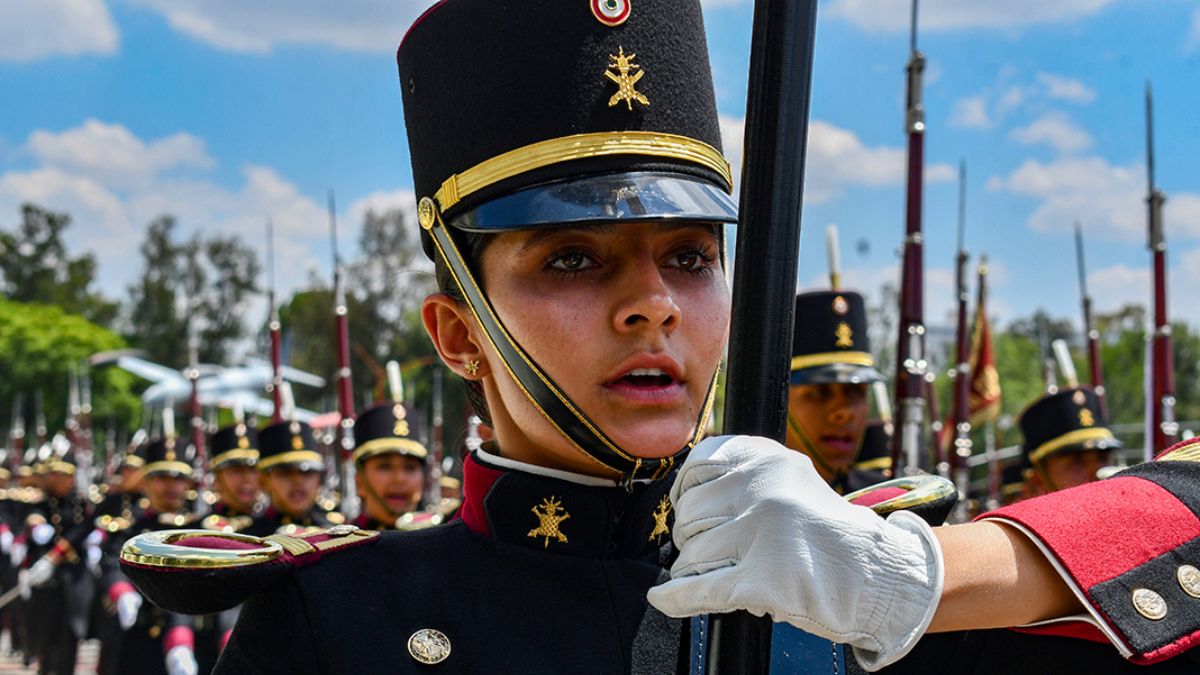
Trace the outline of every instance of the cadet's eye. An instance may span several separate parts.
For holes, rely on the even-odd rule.
[[[690,273],[701,273],[711,269],[716,260],[716,256],[703,248],[697,246],[674,253],[667,261],[667,265]]]
[[[554,254],[548,262],[548,267],[555,271],[565,273],[572,273],[581,272],[592,268],[596,266],[596,262],[588,255],[580,251],[568,251]]]

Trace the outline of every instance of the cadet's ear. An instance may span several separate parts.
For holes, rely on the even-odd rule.
[[[482,332],[468,308],[447,294],[436,293],[425,297],[422,308],[423,322],[442,361],[456,374],[464,379],[477,381],[490,374],[489,368],[482,340]]]

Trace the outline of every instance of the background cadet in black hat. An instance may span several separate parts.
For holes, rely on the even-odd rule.
[[[128,519],[133,519],[144,505],[139,505],[142,500],[141,484],[144,477],[142,470],[144,461],[140,451],[145,440],[139,440],[130,446],[119,458],[115,472],[109,482],[102,486],[104,496],[95,513],[100,517],[122,517]],[[106,523],[100,524],[103,528]]]
[[[260,492],[260,477],[256,465],[259,460],[258,437],[255,429],[241,421],[215,431],[210,437],[209,450],[212,458],[210,463],[214,476],[213,487],[219,497],[212,507],[212,517],[205,519],[205,526],[236,531],[248,526],[258,503]]]
[[[283,421],[263,428],[258,433],[259,457],[256,465],[260,473],[263,488],[270,500],[269,504],[245,532],[257,536],[266,536],[281,531],[292,533],[329,526],[340,519],[340,514],[330,515],[316,505],[318,493],[325,468],[322,456],[318,452],[312,429],[307,423],[296,421]]]
[[[792,354],[786,446],[808,454],[819,474],[839,492],[848,493],[879,482],[885,477],[877,471],[856,471],[853,466],[862,448],[868,413],[868,386],[884,378],[875,370],[868,337],[868,325],[864,300],[860,294],[844,289],[804,293],[797,296]]]
[[[414,439],[407,409],[402,403],[384,403],[359,413],[355,423],[355,448],[352,458],[356,465],[356,488],[363,505],[363,511],[353,524],[366,529],[396,529],[399,518],[422,509],[421,501],[425,486],[425,474],[428,451],[426,447]],[[420,520],[427,524],[436,524],[425,517]],[[409,520],[415,520],[415,513]]]
[[[1028,486],[1030,494],[1036,495],[1063,489],[1099,480],[1098,472],[1110,464],[1112,450],[1123,447],[1108,428],[1099,398],[1089,386],[1061,390],[1054,394],[1049,394],[1029,405],[1020,416],[1019,423],[1024,439],[1022,449],[1032,471],[1028,472]]]

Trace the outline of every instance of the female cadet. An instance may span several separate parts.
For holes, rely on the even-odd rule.
[[[1037,509],[1007,514],[1009,525],[986,522],[934,530],[904,511],[883,520],[867,509],[846,503],[821,480],[807,457],[761,438],[716,438],[697,445],[706,423],[729,318],[729,296],[722,272],[721,224],[734,220],[729,168],[722,158],[699,0],[612,0],[505,3],[492,0],[444,0],[416,21],[397,55],[425,245],[436,263],[442,292],[426,298],[422,318],[444,363],[465,380],[497,439],[465,460],[462,515],[445,527],[380,535],[344,527],[267,542],[200,536],[159,542],[194,551],[188,562],[173,563],[170,548],[126,547],[124,568],[160,605],[206,612],[253,590],[217,670],[225,673],[427,672],[432,665],[451,673],[679,672],[687,666],[687,623],[671,620],[647,603],[647,591],[665,578],[673,538],[682,548],[673,581],[651,592],[653,603],[676,616],[746,607],[853,645],[861,662],[880,668],[910,652],[927,628],[942,630],[1029,623],[1078,611],[1072,552],[1046,544],[1058,557],[1043,556]],[[1116,609],[1098,614],[1129,636]],[[676,479],[675,463],[692,451]]]

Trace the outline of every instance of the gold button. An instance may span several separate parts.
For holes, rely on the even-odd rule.
[[[451,651],[451,645],[447,636],[438,630],[429,628],[416,631],[409,639],[407,644],[409,653],[414,659],[423,664],[431,665],[440,663],[448,657]]]
[[[1184,592],[1190,596],[1196,598],[1200,598],[1200,569],[1190,564],[1186,564],[1180,566],[1177,570],[1177,579]]]
[[[1156,592],[1145,588],[1136,588],[1132,594],[1132,600],[1135,610],[1146,619],[1155,621],[1163,619],[1167,614],[1167,606],[1163,597]]]

